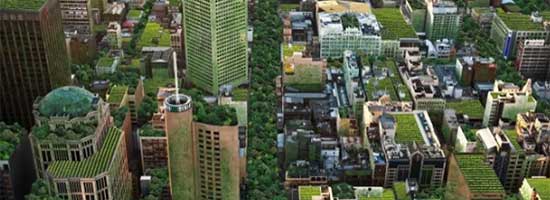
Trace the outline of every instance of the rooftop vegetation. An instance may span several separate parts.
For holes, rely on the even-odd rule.
[[[208,104],[194,102],[194,109],[196,111],[193,117],[196,121],[212,125],[225,126],[233,126],[238,124],[238,120],[236,110],[235,108],[227,105],[206,105]]]
[[[154,22],[149,21],[146,25],[140,38],[137,44],[137,49],[141,49],[142,47],[146,47],[150,46],[155,47],[159,46],[164,47],[170,47],[171,45],[171,35],[169,31],[168,30],[164,30],[160,24],[155,22]]]
[[[319,186],[299,186],[298,190],[299,194],[299,200],[311,200],[312,198],[312,197],[321,195],[321,187]]]
[[[97,65],[99,67],[111,67],[115,60],[114,58],[107,56],[103,56],[105,57],[102,57],[98,60]]]
[[[8,160],[16,149],[17,146],[20,142],[20,138],[24,131],[24,128],[17,124],[9,125],[5,124],[4,122],[0,122],[0,160]]]
[[[353,186],[346,183],[339,183],[331,186],[333,194],[333,196],[338,198],[339,199],[354,199],[355,197],[354,189]]]
[[[397,101],[412,101],[410,93],[408,89],[402,81],[398,72],[396,64],[392,58],[383,62],[381,61],[376,61],[375,64],[378,68],[387,69],[390,75],[384,78],[378,77],[374,78],[370,78],[365,85],[367,96],[369,100],[377,100],[378,96],[377,92],[382,91],[389,95],[392,100]],[[404,94],[403,98],[401,98],[400,93]],[[366,58],[362,60],[367,60]]]
[[[294,11],[298,9],[299,9],[300,5],[295,3],[281,3],[279,7],[280,10],[286,12]]]
[[[122,106],[117,109],[111,109],[111,116],[112,116],[114,121],[114,125],[117,127],[122,127],[124,121],[127,114],[129,110],[130,109],[126,106]]]
[[[62,200],[61,198],[54,195],[52,195],[52,189],[51,189],[49,184],[46,180],[42,179],[38,179],[33,183],[32,184],[32,188],[30,192],[30,194],[26,195],[25,198],[27,200]]]
[[[465,125],[461,127],[461,128],[467,140],[472,142],[475,141],[476,141],[476,133],[478,129],[474,129],[470,126],[469,125]]]
[[[128,20],[129,19],[136,20],[139,20],[143,12],[144,11],[134,9],[130,9],[127,15]]]
[[[447,108],[453,109],[458,113],[464,114],[469,116],[470,118],[479,119],[483,118],[484,109],[480,101],[476,99],[472,99],[470,100],[450,101],[449,100],[446,104]]]
[[[393,115],[396,121],[396,125],[395,140],[398,143],[409,143],[416,142],[419,144],[424,144],[424,141],[421,133],[419,128],[414,114],[395,114]]]
[[[239,126],[247,126],[248,120],[248,115],[247,111],[248,111],[246,102],[232,102],[228,104],[227,105],[234,108],[236,112]]]
[[[301,52],[305,50],[305,46],[303,45],[296,44],[288,45],[284,44],[283,47],[283,54],[285,58],[293,56],[294,52]]]
[[[511,144],[513,145],[517,152],[520,152],[518,153],[524,152],[523,148],[519,142],[518,141],[518,136],[515,129],[507,129],[509,130],[504,130],[504,132],[507,136],[510,141]]]
[[[174,79],[173,78],[169,76],[169,73],[168,69],[164,68],[154,68],[153,71],[153,76],[152,78],[148,78],[144,80],[144,90],[146,94],[154,93],[155,95],[157,92],[159,87],[166,87],[174,83]]]
[[[150,125],[152,124],[146,124],[140,128],[140,132],[139,133],[141,137],[163,137],[165,136],[165,132],[163,130],[159,130],[155,129]]]
[[[498,17],[502,20],[507,27],[513,30],[526,31],[544,31],[544,27],[543,27],[542,23],[536,23],[532,22],[529,15],[524,14],[516,12],[505,12],[502,8],[498,8],[496,12]],[[549,16],[550,18],[550,13],[546,12],[542,12],[541,14],[543,18],[544,19],[548,19]]]
[[[504,193],[504,189],[496,175],[494,171],[489,165],[485,163],[485,157],[481,154],[455,154],[456,160],[464,178],[471,192],[478,193]]]
[[[46,0],[1,0],[0,3],[0,10],[2,9],[15,10],[27,10],[36,11],[38,10],[45,4]]]
[[[106,172],[110,166],[114,155],[118,145],[121,138],[122,131],[117,128],[111,128],[106,135],[100,150],[98,151],[90,157],[81,161],[56,161],[51,164],[47,169],[48,173],[55,177],[60,177],[67,178],[76,177],[89,178],[94,177],[101,173]]]
[[[115,104],[121,104],[121,102],[128,91],[128,86],[122,86],[116,85],[112,87],[111,88],[108,98],[108,103]]]
[[[417,38],[416,33],[411,25],[407,24],[402,15],[399,8],[380,8],[372,10],[378,21],[382,26],[382,31],[381,35],[383,40],[397,40],[401,38]]]
[[[149,187],[149,194],[143,198],[142,197],[143,200],[156,199],[162,199],[162,194],[167,187],[168,185],[168,172],[167,168],[155,168],[157,169],[152,169],[147,172],[146,174],[150,176],[151,176],[151,181]]]
[[[406,183],[404,182],[394,182],[393,185],[393,189],[395,193],[395,196],[396,200],[408,200],[409,198],[408,194],[406,190]]]
[[[321,66],[309,65],[296,65],[295,67],[294,74],[284,74],[284,82],[285,86],[291,87],[299,90],[303,92],[310,92],[321,91],[324,87],[323,74]]]
[[[550,199],[550,178],[529,178],[527,179],[526,179],[530,186],[536,190],[541,199]]]
[[[393,190],[391,189],[385,189],[381,192],[383,193],[376,194],[372,194],[372,192],[368,193],[368,195],[366,194],[357,194],[358,200],[395,200],[396,198]]]
[[[235,101],[247,101],[248,99],[248,89],[244,89],[238,88],[232,91],[232,100]]]
[[[341,16],[342,25],[344,29],[351,28],[359,28],[360,26],[360,24],[355,14],[351,13],[347,13],[342,15]]]
[[[48,124],[44,124],[40,126],[35,126],[32,130],[32,134],[37,138],[41,140],[49,140],[53,141],[58,140],[79,140],[87,136],[94,134],[96,130],[98,123],[97,118],[91,121],[74,124],[70,127],[65,128],[61,126],[57,126],[55,129],[51,129]]]

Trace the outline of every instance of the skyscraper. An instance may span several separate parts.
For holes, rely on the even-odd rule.
[[[248,81],[247,38],[247,1],[243,0],[199,0],[190,1],[184,1],[184,16],[185,46],[187,69],[187,76],[194,85],[211,93],[217,94],[220,86],[226,84],[237,85]]]
[[[42,0],[34,1],[21,0],[17,1],[0,1],[0,121],[5,121],[9,123],[18,122],[29,128],[33,122],[32,105],[36,97],[45,95],[52,89],[70,83],[70,69],[65,44],[59,2],[54,0]]]

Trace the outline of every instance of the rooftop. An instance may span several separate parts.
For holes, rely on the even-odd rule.
[[[524,150],[520,143],[518,141],[518,136],[515,129],[506,129],[508,130],[503,130],[504,132],[505,133],[516,151],[517,152],[523,152]]]
[[[319,36],[323,36],[329,34],[341,34],[345,32],[351,34],[356,34],[370,36],[378,36],[380,31],[380,25],[374,15],[367,13],[318,13],[319,18],[318,21]]]
[[[120,104],[124,97],[128,91],[128,86],[118,86],[118,85],[112,87],[109,93],[108,99],[108,103],[115,104]]]
[[[48,173],[55,177],[70,178],[74,177],[91,178],[96,176],[99,174],[107,171],[111,165],[111,161],[113,161],[113,157],[118,146],[121,138],[122,130],[115,128],[111,128],[106,135],[105,139],[102,145],[100,150],[90,157],[81,161],[56,161],[51,164],[47,169]]]
[[[415,114],[409,113],[403,114],[399,113],[399,114],[395,113],[397,114],[392,114],[396,121],[397,127],[396,126],[395,137],[395,142],[398,143],[409,143],[414,141],[418,143],[419,144],[425,144],[424,139],[417,123]]]
[[[155,22],[149,22],[147,23],[139,41],[137,45],[137,49],[141,49],[143,47],[153,46],[154,47],[160,46],[165,47],[170,47],[171,45],[171,34],[168,30],[164,30],[160,24]]]
[[[71,86],[65,86],[54,90],[47,94],[44,98],[40,100],[38,109],[40,114],[48,117],[53,116],[62,116],[77,117],[85,115],[93,109],[93,103],[95,96],[90,92],[85,89],[77,87]]]
[[[461,113],[462,114],[467,115],[471,118],[479,119],[483,118],[484,110],[484,109],[480,101],[476,99],[472,99],[470,100],[450,101],[449,100],[446,104],[447,108],[454,109],[457,113]]]
[[[518,12],[510,12],[506,13],[503,9],[499,8],[496,12],[497,15],[503,22],[509,28],[513,30],[526,31],[544,31],[544,28],[542,23],[536,23],[531,20],[531,16],[530,15],[526,15]],[[550,12],[542,12],[541,15],[544,19],[549,19],[550,17]]]
[[[377,9],[372,10],[376,17],[378,21],[382,26],[382,30],[381,35],[383,40],[397,40],[401,38],[417,38],[416,33],[411,25],[407,24],[402,15],[400,9],[396,8],[381,8]]]
[[[550,187],[549,189],[550,183],[550,178],[527,178],[526,180],[532,188],[536,189],[537,192],[541,199],[550,199]]]
[[[482,193],[504,193],[504,189],[496,175],[494,171],[489,165],[485,163],[484,155],[480,154],[456,154],[456,159],[463,176],[466,181],[469,188],[471,192]]]
[[[303,65],[299,64],[294,66],[294,74],[284,74],[284,82],[285,86],[291,87],[299,90],[305,92],[310,92],[321,91],[324,87],[323,74],[323,70],[321,66],[313,65]]]
[[[370,12],[370,8],[368,4],[366,3],[355,2],[347,1],[342,1],[330,0],[328,1],[319,1],[318,0],[317,5],[322,12],[334,13],[351,12],[364,13],[368,13]]]
[[[33,11],[38,10],[44,5],[47,0],[1,0],[0,3],[0,10],[2,9],[15,10],[22,10]]]
[[[299,200],[313,200],[311,199],[315,196],[320,196],[321,194],[321,187],[319,186],[299,186],[298,189],[299,196]]]

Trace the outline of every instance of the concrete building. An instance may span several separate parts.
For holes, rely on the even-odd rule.
[[[529,79],[525,86],[521,89],[517,86],[511,83],[505,83],[501,81],[495,81],[492,91],[488,93],[485,108],[483,120],[482,124],[485,126],[494,126],[498,125],[499,121],[515,121],[517,114],[535,110],[537,103],[531,93],[531,82]]]
[[[522,41],[529,40],[543,40],[548,41],[550,34],[547,24],[542,22],[544,20],[548,20],[536,13],[530,16],[527,16],[520,13],[507,13],[500,8],[496,10],[496,14],[492,23],[490,37],[496,41],[497,47],[505,59],[510,59],[515,57],[518,46]]]
[[[59,0],[60,5],[63,25],[64,31],[66,35],[72,35],[93,36],[93,28],[91,6],[91,0]]]
[[[496,77],[496,69],[497,67],[493,58],[489,57],[490,58],[478,57],[465,57],[457,59],[456,68],[456,73],[459,79],[464,85],[471,86],[478,82],[493,82]]]
[[[29,128],[33,125],[32,106],[35,97],[46,95],[51,89],[70,84],[70,70],[63,32],[62,19],[59,2],[54,0],[43,1],[30,3],[26,1],[19,1],[10,4],[4,3],[0,4],[0,47],[0,63],[4,66],[0,71],[0,93],[9,95],[0,95],[0,120],[9,123],[17,122]],[[35,49],[32,51],[24,51],[20,49]],[[16,40],[12,38],[21,38]]]
[[[461,20],[461,16],[455,3],[451,1],[435,1],[427,0],[426,28],[426,33],[428,38],[433,41],[443,39],[448,39],[453,40],[456,38],[460,28]]]
[[[313,13],[311,12],[290,12],[289,15],[290,23],[291,39],[292,43],[300,43],[305,44],[310,42],[313,38]]]
[[[131,199],[132,188],[126,148],[126,134],[118,128],[113,128],[108,104],[96,96],[82,88],[68,86],[54,90],[43,98],[38,98],[34,106],[36,125],[29,137],[32,145],[34,158],[38,176],[44,179],[48,180],[55,195],[65,199],[103,199],[107,200],[122,199]]]
[[[247,26],[247,1],[224,0],[215,2],[211,1],[206,2],[202,1],[187,1],[183,2],[184,14],[185,50],[187,66],[187,76],[194,85],[213,94],[218,94],[220,86],[228,84],[237,86],[248,81]]]
[[[106,36],[109,46],[113,49],[121,49],[122,47],[122,32],[120,24],[117,22],[110,22],[107,27],[107,36]]]
[[[169,155],[169,171],[171,179],[172,193],[174,199],[239,199],[241,178],[241,158],[239,152],[239,127],[235,125],[220,126],[197,122],[193,121],[191,97],[183,95],[175,96],[178,94],[167,97],[164,104],[165,108],[165,126],[168,139]]]
[[[550,45],[543,40],[525,40],[519,43],[515,63],[516,69],[520,72],[523,77],[532,79],[536,81],[539,80],[544,81],[550,79]]]

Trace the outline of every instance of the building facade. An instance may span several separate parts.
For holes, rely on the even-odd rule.
[[[247,1],[224,0],[220,1],[208,0],[210,1],[186,1],[183,3],[184,13],[185,50],[187,67],[187,78],[196,86],[213,94],[217,94],[220,86],[228,84],[236,86],[248,81],[247,31]]]
[[[488,93],[485,108],[483,120],[482,124],[485,126],[498,126],[499,120],[508,121],[515,121],[518,113],[533,111],[535,110],[537,103],[531,93],[531,82],[529,79],[525,86],[521,89],[517,86],[511,83],[505,83],[501,81],[495,81],[493,91]]]
[[[66,35],[80,35],[91,36],[93,33],[93,26],[91,14],[91,0],[60,0],[61,16],[62,16],[63,28]]]
[[[544,81],[550,78],[550,46],[543,40],[526,40],[519,43],[515,63],[516,69],[520,72],[523,77],[528,78],[535,80],[540,80]]]
[[[26,5],[22,3],[10,4],[0,4],[0,93],[9,95],[0,95],[0,120],[9,123],[17,122],[28,128],[33,125],[32,106],[35,97],[46,95],[50,90],[70,83],[70,69],[62,26],[62,19],[59,2],[54,0],[48,0],[41,4]]]
[[[456,5],[451,1],[425,1],[428,3],[427,8],[426,24],[427,28],[426,32],[429,39],[433,41],[443,39],[449,39],[453,40],[456,38],[460,28],[461,20],[461,16]]]

